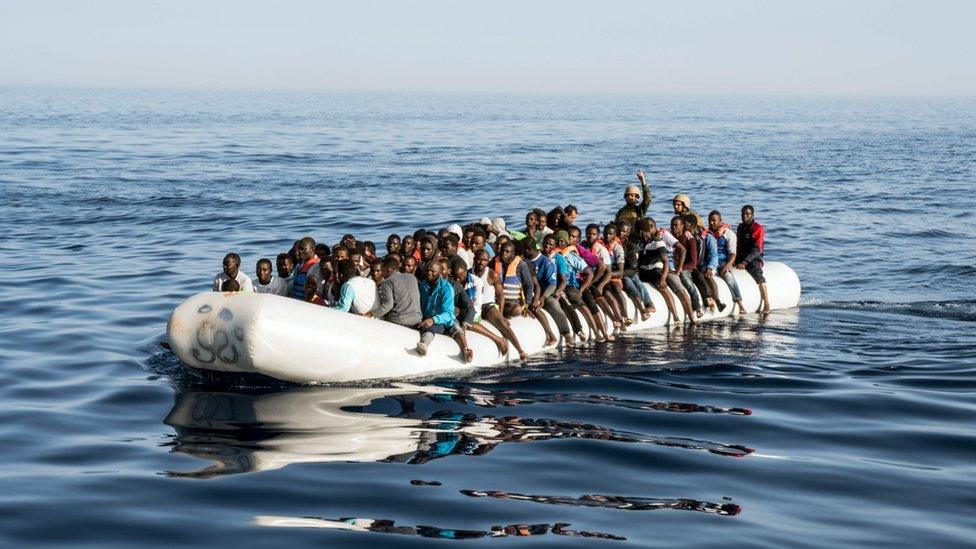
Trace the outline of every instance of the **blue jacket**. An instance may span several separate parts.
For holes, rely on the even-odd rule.
[[[432,285],[426,280],[421,281],[419,286],[422,318],[432,318],[435,324],[450,327],[457,321],[454,312],[454,290],[451,283],[443,277],[439,277],[436,283]]]
[[[717,241],[711,233],[707,233],[704,243],[703,250],[700,254],[700,258],[698,268],[702,270],[711,269],[714,273],[717,269],[718,265],[718,248]]]

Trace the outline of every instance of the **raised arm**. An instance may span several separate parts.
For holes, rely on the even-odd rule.
[[[642,200],[640,204],[640,208],[642,216],[646,215],[647,210],[651,204],[652,198],[646,179],[646,177],[642,169],[637,171],[637,176],[640,182],[642,190]]]

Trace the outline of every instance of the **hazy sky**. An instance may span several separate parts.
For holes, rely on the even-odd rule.
[[[0,0],[0,86],[36,85],[102,87],[251,88],[345,90],[418,90],[552,92],[883,94],[976,94],[976,1],[788,1],[500,1],[240,1],[82,1]]]

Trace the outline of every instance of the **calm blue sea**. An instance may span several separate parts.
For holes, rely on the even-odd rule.
[[[442,540],[555,547],[953,545],[976,544],[976,197],[976,98],[615,97],[0,89],[0,546],[419,546]],[[258,258],[272,257],[305,233],[332,242],[348,231],[368,240],[500,214],[517,226],[528,207],[577,204],[582,222],[607,221],[638,167],[648,172],[655,198],[650,215],[667,218],[669,197],[685,191],[701,213],[717,208],[733,219],[741,204],[752,203],[768,232],[767,257],[792,265],[805,287],[800,309],[675,331],[631,334],[614,343],[538,358],[521,367],[407,386],[296,387],[201,379],[161,346],[169,313],[184,298],[208,288],[225,252],[238,251],[250,275]]]

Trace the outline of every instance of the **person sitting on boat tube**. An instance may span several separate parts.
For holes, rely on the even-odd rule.
[[[597,337],[597,342],[607,341],[612,342],[616,339],[614,335],[608,332],[604,323],[601,311],[605,312],[617,323],[613,316],[612,312],[601,307],[602,289],[598,291],[596,285],[601,283],[609,277],[609,272],[596,255],[591,253],[581,245],[581,231],[577,226],[571,226],[567,233],[569,237],[568,246],[562,250],[569,258],[574,256],[582,261],[583,268],[580,274],[586,272],[590,274],[586,281],[581,281],[579,288],[582,299],[591,316]]]
[[[764,227],[755,220],[754,209],[752,205],[744,205],[741,210],[742,223],[738,225],[736,232],[737,241],[736,260],[736,269],[746,270],[759,286],[762,304],[762,312],[766,314],[770,313],[770,308],[766,282],[763,272],[764,234]]]
[[[742,297],[738,284],[731,271],[735,264],[737,243],[736,233],[729,224],[724,223],[721,213],[716,210],[709,212],[709,231],[716,240],[718,259],[718,264],[716,274],[725,280],[730,290],[734,302],[738,307],[739,314],[745,314],[745,309],[742,302]]]
[[[653,218],[645,218],[637,223],[637,235],[643,244],[638,261],[639,280],[654,285],[665,300],[673,323],[677,322],[678,317],[675,303],[672,297],[671,290],[677,293],[682,302],[687,318],[693,323],[695,322],[690,303],[685,295],[678,277],[670,272],[670,262],[664,235],[671,236],[667,233],[659,231]],[[681,247],[680,243],[674,241],[673,246]]]
[[[674,245],[673,263],[674,271],[681,282],[690,299],[695,318],[701,318],[704,314],[702,297],[694,283],[691,274],[697,265],[699,256],[697,242],[686,226],[685,219],[682,215],[677,215],[671,218],[671,234],[681,246]]]
[[[220,291],[224,282],[229,279],[235,279],[241,287],[240,291],[249,292],[254,292],[252,281],[247,275],[240,271],[241,257],[235,253],[227,253],[223,259],[222,263],[223,271],[216,276],[213,282],[213,291]]]
[[[312,237],[306,236],[299,240],[296,250],[297,260],[295,268],[292,289],[292,296],[297,299],[305,299],[305,287],[307,279],[312,278],[316,280],[318,285],[323,281],[320,264],[320,259],[315,253],[316,242]]]
[[[448,280],[442,276],[442,264],[435,260],[427,263],[425,276],[419,285],[422,319],[418,327],[421,333],[421,337],[416,349],[421,356],[425,356],[435,334],[450,334],[458,344],[465,362],[470,363],[473,359],[473,351],[468,346],[463,330],[459,330],[454,313],[454,289]]]
[[[240,284],[235,279],[231,278],[224,281],[221,286],[220,291],[227,293],[232,293],[240,291]]]
[[[474,288],[475,294],[476,310],[480,309],[480,317],[496,328],[506,340],[513,344],[520,357],[527,356],[522,348],[517,336],[510,326],[510,322],[502,315],[501,310],[505,304],[504,289],[500,278],[495,271],[488,267],[492,261],[486,248],[479,247],[474,255],[474,266],[471,270],[472,274],[480,279],[482,283]],[[503,356],[508,354],[507,345]]]
[[[554,295],[559,286],[559,280],[560,274],[553,259],[541,252],[540,247],[532,235],[522,241],[523,247],[523,256],[534,272],[538,286],[538,291],[530,308],[537,311],[541,308],[551,315],[564,341],[564,345],[572,346],[573,333],[569,321]],[[548,327],[548,321],[541,315],[541,322],[545,321],[545,326]]]
[[[503,315],[507,318],[513,318],[519,316],[534,316],[541,324],[546,334],[545,346],[554,345],[558,340],[554,334],[545,317],[539,309],[539,303],[535,302],[535,287],[537,283],[529,265],[516,252],[516,244],[509,239],[503,243],[499,250],[499,254],[494,263],[494,271],[501,279],[505,298]],[[534,308],[530,305],[536,304]]]
[[[652,196],[649,189],[645,176],[642,170],[638,170],[637,177],[640,183],[640,188],[634,185],[628,186],[625,191],[624,196],[626,204],[619,209],[615,217],[615,221],[618,225],[623,221],[629,222],[632,227],[641,219],[644,219],[652,200]]]
[[[481,323],[481,301],[483,297],[483,283],[482,279],[469,272],[466,264],[462,258],[455,258],[450,261],[450,280],[455,292],[455,313],[462,328],[483,335],[492,341],[498,349],[499,355],[503,357],[508,354],[508,344],[504,338],[495,334]]]
[[[587,305],[584,301],[582,292],[592,283],[593,274],[588,268],[585,261],[577,253],[575,245],[571,245],[569,233],[564,230],[558,230],[552,236],[558,245],[553,254],[561,255],[565,263],[567,271],[566,276],[567,283],[560,301],[565,301],[568,307],[564,306],[564,310],[577,331],[577,336],[581,342],[587,339],[578,321],[572,321],[576,316],[576,311],[583,315],[584,319],[589,327],[591,336],[598,333],[594,319]]]
[[[364,316],[373,317],[396,324],[412,328],[418,325],[422,320],[419,289],[416,277],[411,273],[400,272],[400,261],[395,255],[388,255],[379,265],[378,295],[376,303],[371,311],[364,313]],[[411,255],[403,260],[415,261]]]

